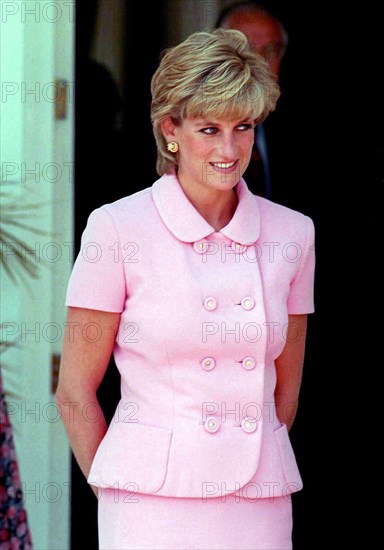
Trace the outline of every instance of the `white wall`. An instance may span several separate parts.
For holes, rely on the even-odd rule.
[[[29,224],[34,230],[12,227],[13,231],[36,252],[29,256],[38,269],[39,278],[13,283],[3,269],[1,276],[1,340],[13,341],[16,345],[1,356],[2,369],[10,413],[28,517],[34,548],[41,550],[69,549],[69,506],[70,452],[52,391],[51,358],[60,351],[65,311],[63,304],[66,284],[71,267],[70,247],[63,244],[72,242],[73,134],[73,101],[69,106],[66,120],[54,120],[54,97],[61,92],[54,83],[56,78],[66,78],[73,93],[73,53],[74,3],[66,0],[52,2],[1,2],[1,123],[0,160],[2,171],[1,189],[10,195],[1,204],[14,202],[26,210],[18,212],[16,221]],[[11,253],[7,258],[7,265],[13,272],[17,265]],[[33,203],[37,208],[28,208]]]

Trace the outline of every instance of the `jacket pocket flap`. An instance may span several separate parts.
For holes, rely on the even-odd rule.
[[[133,488],[135,492],[154,493],[160,489],[164,481],[167,469],[169,451],[172,433],[170,429],[139,423],[132,423],[116,422],[112,421],[107,432],[96,452],[88,479],[89,483],[105,487],[111,487],[129,490]]]

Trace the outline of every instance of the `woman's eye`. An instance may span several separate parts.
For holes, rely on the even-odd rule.
[[[251,129],[253,129],[253,125],[251,124],[241,124],[237,126],[237,129],[241,131],[245,131]]]
[[[212,135],[217,133],[217,128],[213,127],[207,127],[209,128],[204,128],[200,131],[203,133],[207,135]]]

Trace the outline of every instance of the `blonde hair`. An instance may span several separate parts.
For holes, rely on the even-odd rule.
[[[252,118],[257,122],[262,122],[270,112],[274,110],[280,91],[275,78],[264,59],[250,49],[245,35],[237,30],[217,29],[211,33],[199,32],[193,34],[180,44],[163,52],[160,64],[152,78],[151,87],[152,96],[151,117],[158,153],[156,169],[159,175],[174,172],[178,156],[167,151],[165,139],[162,132],[161,125],[163,119],[170,116],[176,125],[181,124],[184,118],[210,118],[220,120],[232,120]]]

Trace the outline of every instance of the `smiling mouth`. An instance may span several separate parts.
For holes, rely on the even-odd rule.
[[[209,163],[212,165],[217,168],[222,169],[228,169],[233,167],[237,162],[238,161],[232,161],[234,162],[224,163]]]

